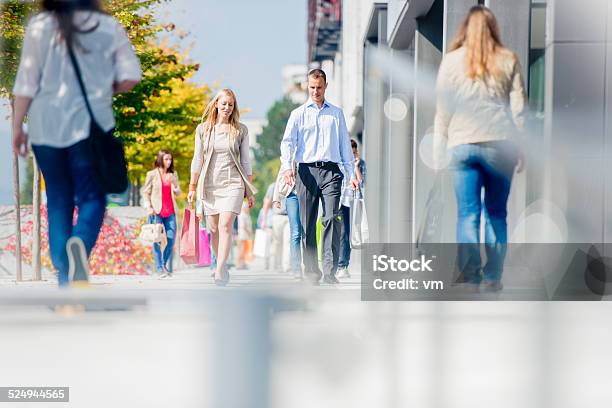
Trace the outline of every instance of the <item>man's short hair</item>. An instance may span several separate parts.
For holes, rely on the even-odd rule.
[[[314,79],[323,78],[324,82],[327,83],[326,76],[325,72],[321,69],[317,68],[313,69],[312,69],[309,71],[307,76],[312,78]]]
[[[351,138],[350,143],[351,143],[351,147],[356,149],[358,146],[357,142],[356,141],[356,140]]]

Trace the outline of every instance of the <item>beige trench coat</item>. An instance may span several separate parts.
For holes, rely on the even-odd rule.
[[[247,177],[252,174],[250,162],[249,141],[248,130],[245,125],[240,124],[240,133],[230,146],[230,155],[239,172],[245,187],[245,194],[247,197],[254,196],[257,191],[255,187],[249,181]],[[210,142],[212,138],[203,134],[204,125],[200,124],[196,129],[195,136],[195,144],[194,155],[191,166],[191,173],[199,173],[199,181],[198,186],[200,198],[204,196],[203,185],[203,181],[206,177],[213,151],[213,147]]]

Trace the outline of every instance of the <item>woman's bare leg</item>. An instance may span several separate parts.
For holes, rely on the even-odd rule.
[[[217,266],[215,278],[220,280],[223,277],[222,272],[229,255],[231,244],[232,233],[234,222],[236,215],[231,212],[224,212],[220,214],[218,224],[218,246],[219,250],[217,253]]]
[[[211,242],[212,250],[218,261],[219,232],[218,226],[219,222],[219,214],[207,216],[208,226],[210,228],[211,238]]]

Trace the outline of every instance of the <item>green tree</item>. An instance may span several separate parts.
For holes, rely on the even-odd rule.
[[[130,179],[135,183],[143,182],[146,171],[151,169],[157,151],[162,148],[171,149],[174,154],[184,191],[189,181],[188,165],[193,152],[193,135],[200,118],[203,107],[210,97],[210,89],[205,85],[198,85],[187,80],[199,69],[199,65],[189,62],[178,45],[169,45],[166,41],[160,42],[159,35],[162,31],[173,31],[176,27],[172,24],[160,24],[155,21],[151,7],[162,0],[135,1],[131,0],[111,0],[106,7],[124,26],[135,48],[143,69],[143,79],[131,92],[116,96],[113,104],[117,120],[116,133],[124,142],[129,168]]]
[[[280,156],[280,144],[285,130],[286,124],[292,110],[294,110],[298,105],[292,102],[289,98],[285,96],[274,103],[267,112],[267,122],[257,140],[258,144],[258,148],[255,152],[255,157],[258,162],[264,163],[272,159],[278,159]]]
[[[37,4],[31,1],[27,2],[16,0],[8,0],[3,2],[0,13],[0,97],[10,99],[18,67],[21,48],[25,31],[25,24],[28,17],[38,9]],[[34,171],[32,158],[28,157],[26,165],[24,182],[22,186],[20,204],[32,205],[33,181]]]
[[[18,66],[21,47],[25,30],[25,22],[28,16],[37,9],[35,3],[16,0],[5,0],[2,5],[0,10],[0,97],[5,98],[9,98],[13,87]]]
[[[15,79],[20,51],[25,30],[24,25],[26,17],[36,8],[32,2],[21,2],[17,0],[5,0],[0,9],[0,97],[10,99],[11,115],[12,119],[12,99],[11,92]],[[17,260],[16,265],[16,280],[22,280],[21,257],[21,201],[19,189],[18,158],[14,152],[12,156],[13,178],[13,186],[15,197],[15,233],[16,238],[15,255]],[[40,213],[36,211],[35,216],[36,224],[34,228],[37,232],[40,225],[39,218]],[[40,246],[36,246],[33,251],[38,260]],[[38,267],[34,266],[35,276],[39,278]]]
[[[167,83],[169,89],[162,89],[157,96],[150,97],[146,102],[147,110],[156,113],[149,120],[147,125],[151,128],[150,133],[143,135],[137,134],[136,136],[141,142],[131,143],[126,146],[126,154],[132,174],[142,177],[148,170],[152,169],[157,153],[160,149],[168,149],[173,152],[175,167],[179,175],[179,179],[183,192],[187,191],[190,175],[190,167],[193,154],[195,128],[200,121],[203,106],[209,98],[210,90],[206,87],[178,79],[173,79]]]
[[[33,157],[29,156],[26,160],[27,160],[25,168],[25,175],[21,189],[21,204],[30,205],[33,203],[34,172]]]
[[[188,182],[187,164],[193,151],[193,135],[205,103],[210,95],[209,87],[187,81],[199,68],[198,64],[188,62],[179,45],[170,45],[159,40],[161,33],[175,31],[174,23],[163,24],[156,21],[153,12],[153,7],[167,0],[107,0],[104,8],[124,26],[140,60],[143,72],[143,79],[131,92],[115,96],[113,104],[116,120],[116,135],[122,139],[125,147],[130,179],[134,183],[143,182],[145,172],[151,168],[155,155],[160,148],[169,148],[175,152],[179,170],[183,175],[181,182],[185,187]],[[37,9],[34,3],[15,0],[7,0],[3,6],[0,24],[2,32],[0,92],[0,96],[9,96],[15,79],[24,32],[26,18]]]
[[[270,184],[275,182],[280,166],[280,145],[291,111],[299,106],[286,97],[283,97],[275,102],[270,108],[267,113],[267,122],[257,140],[258,147],[254,152],[255,158],[254,175],[255,173],[254,183],[258,191],[255,198],[255,204],[251,214],[253,220],[256,221],[258,213],[262,206],[264,197]]]

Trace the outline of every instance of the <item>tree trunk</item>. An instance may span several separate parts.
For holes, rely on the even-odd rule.
[[[40,281],[41,279],[41,251],[40,247],[41,237],[41,215],[40,206],[41,194],[40,171],[35,157],[33,157],[33,166],[34,170],[33,183],[33,240],[32,256],[33,258],[32,262],[33,268],[33,280]]]
[[[136,185],[135,197],[136,196],[135,202],[134,206],[139,206],[141,197],[140,194],[141,187],[140,180],[137,180]]]
[[[128,200],[128,204],[129,206],[133,206],[134,204],[134,184],[130,182],[129,187]]]
[[[21,243],[21,231],[20,196],[19,169],[19,161],[17,153],[13,153],[12,157],[13,165],[13,185],[14,191],[15,213],[15,222],[16,246],[15,250],[16,266],[16,281],[22,281]],[[11,97],[11,124],[14,116],[14,102]]]

